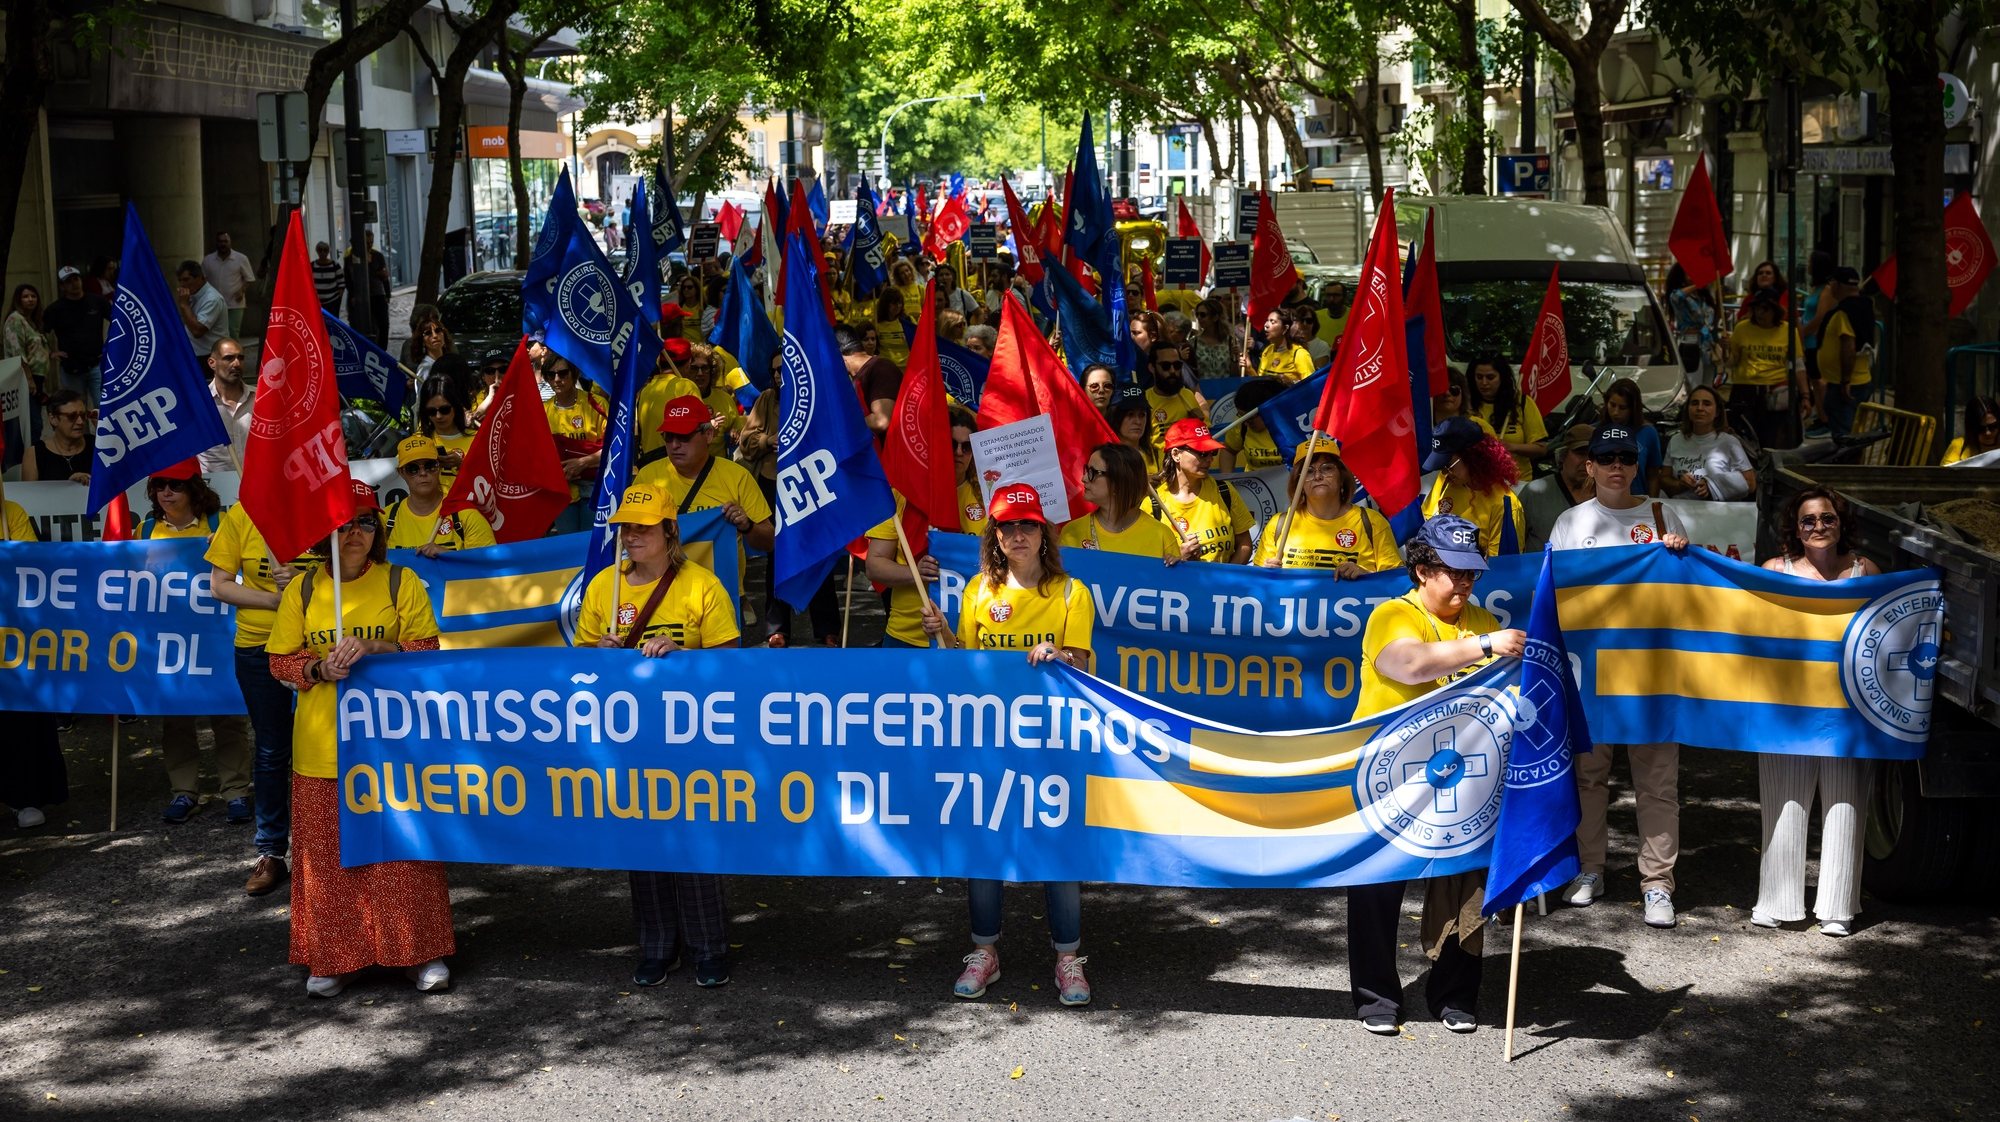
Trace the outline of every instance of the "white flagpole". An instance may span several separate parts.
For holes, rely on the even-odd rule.
[[[329,536],[330,550],[329,567],[333,578],[334,614],[334,629],[333,644],[337,646],[344,634],[344,615],[339,542],[340,530],[337,526]]]
[[[1524,916],[1524,905],[1517,902],[1514,912],[1504,1043],[1505,1061],[1511,1063],[1514,1058],[1514,1038],[1517,996],[1520,966],[1522,937],[1521,932]]]
[[[614,532],[613,582],[611,590],[610,614],[607,621],[607,634],[615,640],[620,638],[618,632],[621,589],[622,523]],[[635,617],[634,627],[638,625]]]

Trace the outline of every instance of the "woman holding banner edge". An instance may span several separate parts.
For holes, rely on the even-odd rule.
[[[1024,650],[1031,665],[1060,661],[1088,672],[1094,663],[1091,645],[1094,609],[1089,588],[1063,571],[1058,543],[1044,516],[1039,492],[1027,484],[1013,483],[996,488],[980,543],[980,573],[970,578],[964,591],[957,633],[959,644],[971,650]],[[967,881],[973,952],[964,958],[965,968],[954,984],[954,995],[968,1000],[980,998],[1001,974],[996,944],[1002,927],[1004,881],[978,878]],[[1086,959],[1077,954],[1081,939],[1080,883],[1074,881],[1045,883],[1048,919],[1055,956],[1055,986],[1062,1005],[1088,1005],[1092,993],[1083,971]],[[925,605],[923,628],[932,638],[945,632],[945,620],[935,605]]]

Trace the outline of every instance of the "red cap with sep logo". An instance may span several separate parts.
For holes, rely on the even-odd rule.
[[[659,429],[662,434],[691,435],[713,420],[713,413],[700,398],[690,395],[683,395],[668,402],[664,409],[664,417]]]
[[[1025,483],[1009,483],[995,490],[989,508],[989,516],[994,523],[1029,521],[1046,524],[1047,520],[1043,512],[1041,497],[1035,488]]]

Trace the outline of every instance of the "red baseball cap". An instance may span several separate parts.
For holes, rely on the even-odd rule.
[[[197,458],[190,458],[178,463],[153,471],[149,476],[153,479],[190,480],[202,475]]]
[[[1164,445],[1167,449],[1186,447],[1201,452],[1219,452],[1226,447],[1223,443],[1214,439],[1207,424],[1196,418],[1185,418],[1173,423],[1166,431]]]
[[[665,406],[663,420],[658,431],[664,434],[691,435],[713,420],[713,413],[700,398],[690,395],[683,395],[668,402]]]
[[[676,302],[665,302],[660,307],[660,314],[662,321],[679,321],[685,319],[685,313],[682,307]]]
[[[353,497],[355,514],[380,510],[380,502],[374,485],[363,480],[350,478],[350,489]]]
[[[664,353],[677,365],[685,365],[691,357],[691,346],[683,336],[676,335],[663,340],[662,344]]]
[[[995,524],[1013,521],[1029,521],[1046,524],[1041,498],[1036,488],[1024,483],[1010,483],[997,488],[994,493],[989,508],[989,518]]]

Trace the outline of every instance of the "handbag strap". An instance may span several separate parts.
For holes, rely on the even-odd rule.
[[[678,575],[679,570],[677,566],[662,576],[635,617],[632,628],[620,643],[626,649],[634,649],[640,645],[644,628],[650,621],[654,612]],[[615,614],[617,607],[614,603],[613,610]]]

